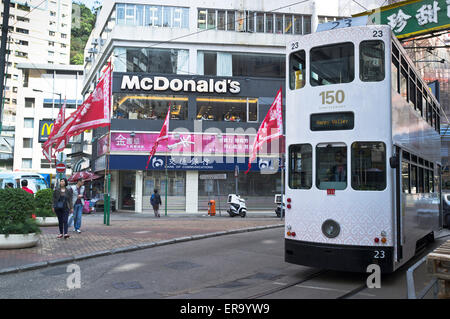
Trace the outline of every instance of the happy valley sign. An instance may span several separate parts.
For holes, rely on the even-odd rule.
[[[240,92],[240,83],[237,81],[229,79],[215,80],[217,79],[203,79],[199,80],[174,78],[170,79],[164,76],[151,76],[123,75],[121,81],[120,89],[130,91],[163,91],[170,90],[174,92],[188,92],[211,93],[231,93],[236,94]]]

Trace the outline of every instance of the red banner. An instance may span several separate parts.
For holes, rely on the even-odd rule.
[[[246,174],[250,171],[251,167],[251,162],[255,160],[257,155],[257,151],[261,148],[263,144],[267,142],[283,136],[282,108],[282,89],[280,88],[276,95],[275,99],[259,129],[256,137],[254,141],[253,147],[251,151],[251,155],[249,159],[248,170],[244,173]]]
[[[156,153],[157,148],[160,141],[164,140],[168,140],[169,134],[168,136],[169,129],[170,109],[170,104],[169,107],[168,112],[167,114],[161,130],[159,135],[151,151],[147,162],[146,169],[147,171],[150,161],[151,157]]]
[[[65,148],[71,136],[75,136],[80,134],[86,130],[110,125],[111,101],[111,64],[109,64],[95,89],[91,94],[76,111],[71,114],[58,128],[53,129],[54,134],[49,138],[43,146],[43,153],[50,162],[49,153],[54,157],[54,153],[63,151]]]
[[[47,140],[43,145],[43,153],[47,160],[51,162],[51,159],[55,157],[55,155],[52,151],[52,144],[49,144],[49,141],[51,141],[53,137],[60,128],[65,120],[66,99],[64,103],[61,108],[55,121],[51,132]]]

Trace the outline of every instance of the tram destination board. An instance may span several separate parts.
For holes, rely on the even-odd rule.
[[[310,122],[311,130],[314,131],[345,130],[350,130],[354,128],[354,112],[334,112],[332,113],[325,113],[311,114]]]

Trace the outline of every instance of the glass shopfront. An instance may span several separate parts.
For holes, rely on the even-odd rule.
[[[154,189],[157,189],[163,202],[162,206],[164,209],[165,205],[164,201],[166,194],[166,180],[168,181],[167,188],[167,205],[169,210],[185,210],[186,192],[186,171],[168,171],[166,176],[165,171],[148,170],[144,175],[143,196],[143,210],[151,210],[152,208],[150,204],[150,196],[154,193]]]
[[[144,119],[148,120],[165,119],[169,105],[171,105],[171,120],[183,120],[187,119],[188,107],[188,96],[182,96],[158,95],[134,94],[123,94],[115,93],[113,96],[113,118],[120,119]]]
[[[136,192],[135,191],[136,171],[120,171],[120,192],[119,209],[128,210],[135,210],[135,196]]]

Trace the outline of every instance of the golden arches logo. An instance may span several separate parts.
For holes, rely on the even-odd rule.
[[[41,136],[45,136],[44,131],[47,126],[47,133],[46,135],[50,135],[51,131],[53,127],[54,123],[44,123],[41,130]]]

